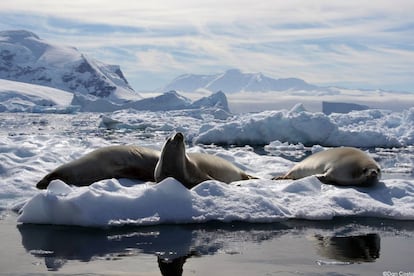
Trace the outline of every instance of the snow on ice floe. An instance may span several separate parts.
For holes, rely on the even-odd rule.
[[[230,116],[216,116],[216,110],[209,113],[189,110],[159,113],[127,111],[115,112],[105,117],[105,121],[118,120],[117,124],[112,123],[109,128],[133,128],[146,125],[153,130],[174,129],[185,133],[188,141],[194,144],[245,145],[267,145],[274,141],[287,142],[291,144],[334,146],[351,146],[367,148],[384,147],[388,148],[414,145],[414,108],[397,112],[393,112],[385,110],[372,110],[356,111],[346,114],[336,114],[326,115],[322,113],[307,112],[300,104],[290,110],[270,111],[265,111],[257,113],[247,113]]]
[[[414,220],[414,179],[386,179],[375,188],[341,188],[323,184],[314,176],[295,181],[270,181],[271,176],[285,173],[294,163],[278,156],[258,155],[249,147],[224,149],[220,147],[204,148],[196,145],[187,149],[191,152],[205,152],[221,156],[261,179],[236,182],[229,185],[215,181],[206,181],[189,191],[172,177],[157,184],[149,182],[144,183],[126,179],[112,179],[100,181],[88,187],[71,187],[59,180],[53,181],[47,191],[39,191],[34,188],[35,182],[45,173],[60,163],[79,157],[92,148],[110,144],[96,137],[80,141],[69,139],[62,141],[60,136],[53,138],[38,136],[25,141],[25,137],[17,137],[16,147],[12,147],[14,136],[4,143],[3,152],[5,176],[2,191],[3,196],[14,199],[15,205],[13,209],[22,211],[18,222],[25,223],[39,223],[105,227],[119,225],[141,225],[171,223],[200,223],[215,220],[222,221],[271,222],[295,218],[314,220],[328,220],[338,216],[365,216],[406,220]],[[295,152],[299,146],[273,142],[270,148]],[[322,150],[320,146],[313,146],[312,151]]]
[[[206,181],[190,190],[174,179],[168,178],[157,184],[145,183],[128,187],[122,185],[120,181],[114,179],[101,181],[87,187],[70,187],[58,180],[53,181],[47,191],[43,191],[36,195],[26,203],[18,220],[22,223],[57,224],[102,227],[125,225],[147,225],[167,223],[198,223],[210,221],[230,222],[234,221],[259,222],[272,222],[295,218],[313,220],[329,220],[335,217],[357,217],[364,216],[405,220],[414,220],[414,180],[386,180],[374,188],[342,188],[323,184],[315,177],[309,177],[301,180],[277,182],[269,180],[252,180],[233,183],[229,185],[215,181]]]
[[[281,221],[290,219],[329,220],[335,217],[359,217],[364,216],[402,220],[414,220],[414,179],[402,179],[391,173],[391,178],[385,179],[375,188],[338,187],[323,184],[315,176],[293,181],[270,181],[271,177],[285,172],[295,163],[281,157],[256,154],[250,147],[224,149],[220,147],[205,148],[198,146],[189,147],[188,152],[205,152],[217,155],[230,161],[260,179],[242,181],[226,184],[216,181],[206,181],[189,190],[176,180],[169,178],[157,184],[150,182],[142,182],[126,179],[110,179],[97,182],[87,187],[72,187],[59,180],[53,181],[45,192],[33,189],[24,196],[26,203],[18,202],[14,208],[22,213],[18,219],[20,223],[56,224],[95,227],[104,227],[128,225],[148,225],[174,223],[202,223],[210,221],[220,221],[224,222],[241,221],[256,223]],[[98,140],[85,144],[67,140],[66,145],[70,142],[77,151],[75,157],[80,155],[85,147],[95,146],[102,141]],[[271,148],[295,152],[299,146],[273,142]],[[35,158],[36,150],[25,145],[27,149],[19,154],[24,158]],[[62,145],[57,154],[67,155],[71,149]],[[37,154],[42,158],[58,158],[50,152]],[[322,150],[321,146],[313,146],[312,151]],[[23,178],[27,187],[31,178]],[[26,166],[30,166],[31,162],[25,161]]]
[[[346,114],[338,114],[326,115],[322,113],[314,113],[293,109],[289,111],[267,111],[254,114],[244,114],[234,117],[223,123],[203,127],[194,139],[195,143],[207,144],[211,143],[220,144],[254,144],[265,145],[275,140],[292,143],[301,143],[306,145],[343,146],[370,147],[397,147],[414,144],[414,108],[399,113],[380,110],[357,111]]]

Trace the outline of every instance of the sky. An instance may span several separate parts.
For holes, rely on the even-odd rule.
[[[118,64],[131,85],[138,92],[151,91],[162,87],[181,74],[215,74],[233,68],[252,73],[260,72],[274,78],[296,77],[313,84],[324,86],[332,85],[350,88],[379,89],[414,92],[414,0],[341,1],[301,0],[262,0],[258,1],[244,0],[207,0],[203,1],[181,0],[157,1],[101,0],[0,0],[0,30],[12,30],[23,29],[34,32],[41,38],[54,43],[74,46],[91,57],[110,64]]]

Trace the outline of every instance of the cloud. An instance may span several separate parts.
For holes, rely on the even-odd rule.
[[[239,68],[245,71],[260,71],[275,77],[300,77],[312,83],[323,84],[345,83],[366,86],[384,86],[391,87],[403,84],[405,90],[414,90],[414,82],[411,75],[414,39],[412,35],[414,24],[411,13],[414,9],[414,2],[409,0],[347,1],[306,1],[302,0],[280,1],[223,0],[219,2],[211,0],[200,1],[180,0],[163,1],[89,0],[82,1],[54,0],[1,0],[0,5],[0,28],[5,29],[25,28],[35,32],[44,39],[74,46],[94,57],[106,62],[120,64],[127,76],[158,74],[157,79],[165,79],[173,74],[190,73],[214,73],[229,68]]]

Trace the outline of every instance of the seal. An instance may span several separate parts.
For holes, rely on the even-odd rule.
[[[371,157],[361,150],[351,147],[341,147],[339,148],[334,148],[313,154],[297,164],[286,174],[283,176],[272,178],[277,180],[282,179],[298,179],[312,175],[315,175],[322,183],[343,186],[360,186],[365,187],[377,184],[381,176],[381,170],[379,165]]]
[[[99,180],[114,178],[127,178],[138,179],[144,181],[154,181],[154,170],[161,152],[148,148],[130,145],[116,145],[97,149],[87,154],[80,158],[60,166],[48,174],[37,183],[36,187],[40,189],[46,189],[52,180],[59,179],[68,184],[79,186],[87,186]]]
[[[230,183],[235,181],[253,179],[254,177],[250,176],[230,162],[217,156],[201,153],[186,153],[185,146],[184,135],[179,132],[166,140],[162,148],[160,158],[156,166],[154,174],[155,181],[159,182],[168,177],[172,177],[181,182],[186,188],[190,189],[200,183],[207,180],[217,180],[226,183]]]

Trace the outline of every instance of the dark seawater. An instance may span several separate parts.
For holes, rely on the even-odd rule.
[[[338,218],[331,221],[314,221],[292,220],[276,223],[263,224],[241,223],[215,223],[180,225],[164,225],[145,227],[127,227],[103,229],[44,225],[16,225],[13,214],[0,221],[0,241],[4,246],[0,258],[0,274],[15,275],[27,275],[57,272],[65,274],[122,275],[386,275],[386,273],[414,272],[412,257],[414,245],[414,223],[410,221],[398,221],[367,218],[351,219]]]

